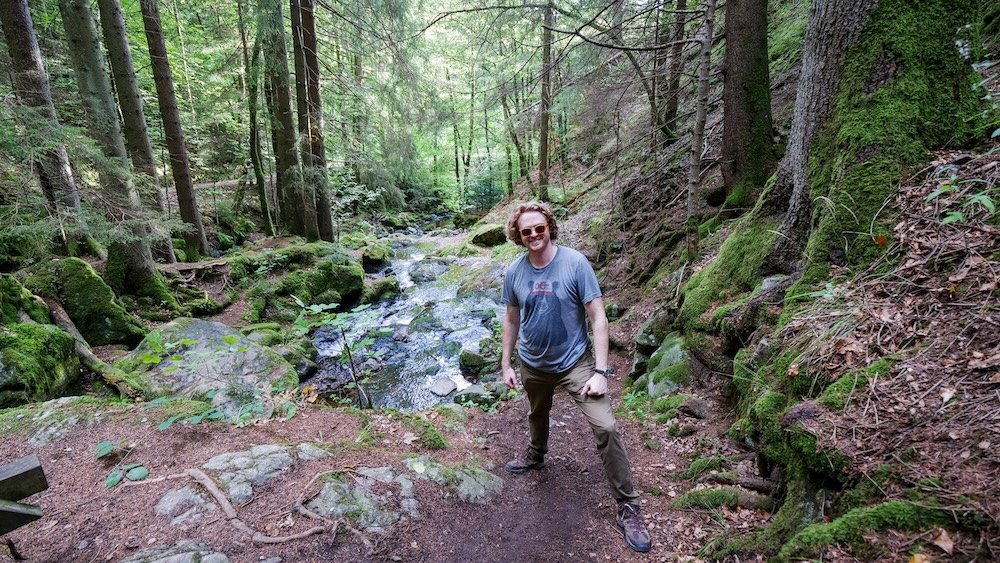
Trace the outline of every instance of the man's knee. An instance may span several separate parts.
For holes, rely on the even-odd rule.
[[[593,431],[600,441],[604,441],[609,437],[614,436],[617,432],[617,427],[615,419],[609,419],[607,420],[595,420],[591,425]]]

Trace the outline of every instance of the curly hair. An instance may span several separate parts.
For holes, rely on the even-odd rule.
[[[512,214],[507,223],[506,232],[508,239],[516,245],[525,246],[520,235],[517,224],[522,214],[529,212],[537,212],[545,216],[550,234],[550,239],[554,241],[558,235],[558,227],[556,219],[548,205],[540,202],[532,201],[519,205]]]

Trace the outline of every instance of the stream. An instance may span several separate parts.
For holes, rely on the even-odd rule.
[[[396,276],[402,293],[396,298],[380,301],[358,312],[339,315],[336,324],[321,326],[312,335],[319,372],[308,382],[321,393],[333,391],[353,381],[350,365],[345,359],[344,334],[349,343],[358,377],[364,377],[363,389],[368,393],[372,406],[394,408],[405,411],[423,410],[442,402],[450,402],[450,389],[464,390],[472,384],[462,372],[459,359],[464,350],[467,358],[495,357],[495,353],[482,347],[493,346],[493,327],[498,326],[501,310],[498,289],[460,293],[459,289],[466,277],[488,275],[499,282],[504,264],[492,264],[489,256],[429,258],[425,249],[441,247],[442,238],[429,236],[400,238],[395,244],[394,257],[386,268],[372,275],[376,277]]]

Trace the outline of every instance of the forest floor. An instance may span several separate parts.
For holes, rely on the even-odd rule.
[[[6,436],[0,448],[0,460],[36,453],[45,469],[50,489],[23,501],[42,506],[44,518],[7,535],[21,555],[31,561],[119,561],[144,549],[171,546],[184,539],[197,541],[235,562],[280,561],[671,561],[691,559],[705,540],[725,528],[748,528],[769,518],[766,512],[721,509],[710,513],[672,509],[671,500],[694,484],[678,477],[694,456],[740,455],[722,435],[730,421],[716,410],[704,420],[688,420],[692,435],[672,438],[664,425],[646,425],[627,415],[618,418],[633,464],[634,479],[643,496],[643,514],[655,539],[651,554],[634,554],[625,544],[615,522],[615,510],[589,428],[567,395],[559,396],[553,408],[551,448],[546,469],[516,476],[504,472],[503,463],[522,452],[528,435],[524,394],[489,414],[473,407],[462,425],[443,424],[436,410],[427,413],[450,445],[444,450],[425,450],[393,413],[369,412],[366,426],[376,443],[355,448],[362,424],[358,411],[307,405],[288,421],[275,419],[241,429],[218,423],[176,424],[165,430],[156,429],[163,414],[138,406],[108,406],[96,409],[104,413],[43,446],[32,446],[30,430]],[[401,461],[412,454],[429,455],[447,465],[474,460],[503,481],[502,492],[480,504],[465,502],[426,481],[415,480],[419,514],[387,527],[385,533],[352,534],[343,526],[335,536],[325,533],[275,544],[256,543],[215,510],[193,525],[174,526],[154,509],[165,493],[192,481],[188,478],[156,479],[199,467],[215,455],[265,444],[286,445],[310,441],[336,445],[334,457],[298,462],[255,489],[251,500],[235,507],[240,519],[253,529],[272,536],[288,536],[314,527],[316,522],[293,511],[294,501],[318,494],[320,487],[312,478],[326,471],[350,472],[362,467],[402,466]],[[113,465],[124,462],[142,463],[151,470],[149,480],[108,489],[104,482]],[[93,447],[105,439],[124,445],[126,459],[96,459]],[[713,408],[718,404],[714,389],[699,390]],[[620,404],[621,387],[616,381],[611,388],[614,404]],[[627,371],[627,358],[612,359],[619,372]]]

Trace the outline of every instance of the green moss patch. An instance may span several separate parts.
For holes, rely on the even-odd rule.
[[[90,265],[77,258],[66,258],[48,262],[38,267],[25,280],[25,287],[37,294],[52,298],[60,302],[80,332],[90,345],[97,346],[122,343],[133,347],[145,336],[146,331],[123,307],[111,289]]]
[[[25,403],[42,401],[59,396],[79,375],[79,363],[75,350],[75,341],[71,336],[53,325],[30,323],[15,323],[0,326],[0,408],[17,406]]]

